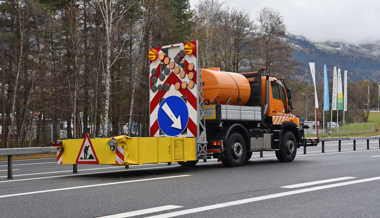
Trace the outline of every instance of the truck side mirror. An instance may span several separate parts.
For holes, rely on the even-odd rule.
[[[293,110],[293,109],[291,97],[291,89],[289,88],[287,88],[286,91],[288,99],[289,107],[290,107],[289,110],[291,113]]]
[[[289,88],[286,89],[286,93],[289,101],[290,100],[292,99],[291,96],[291,89]]]

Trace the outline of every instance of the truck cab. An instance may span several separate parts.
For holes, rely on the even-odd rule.
[[[291,113],[290,107],[287,95],[286,94],[285,88],[281,81],[278,79],[270,77],[270,99],[271,103],[269,105],[268,112],[268,116],[281,115],[283,115],[287,113]]]

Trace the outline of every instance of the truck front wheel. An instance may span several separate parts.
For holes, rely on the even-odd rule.
[[[276,154],[277,159],[281,162],[292,162],[295,158],[297,151],[297,141],[293,133],[289,131],[287,132],[285,132],[285,133],[282,140],[280,150],[275,152]]]
[[[222,163],[226,166],[230,167],[234,167],[243,165],[246,159],[247,151],[247,149],[244,138],[238,133],[234,132],[230,136],[226,141],[226,147],[224,152],[224,156],[221,159]]]

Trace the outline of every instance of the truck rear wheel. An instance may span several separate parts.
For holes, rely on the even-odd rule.
[[[191,167],[195,166],[198,162],[200,160],[196,160],[194,161],[180,162],[178,162],[178,164],[184,167]]]
[[[251,158],[253,153],[251,152],[247,152],[246,158],[245,159],[245,163],[247,163]]]
[[[297,151],[297,141],[293,133],[289,131],[284,134],[281,145],[280,150],[275,152],[276,154],[277,159],[281,162],[292,162],[295,158]]]
[[[224,156],[221,159],[222,163],[226,166],[230,167],[234,167],[243,165],[246,159],[247,152],[247,148],[244,139],[241,135],[241,134],[235,132],[230,135],[230,136],[226,141],[226,147],[224,152]]]

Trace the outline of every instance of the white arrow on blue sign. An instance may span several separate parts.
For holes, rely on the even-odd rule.
[[[184,131],[188,124],[189,114],[187,106],[185,102],[182,98],[175,96],[170,96],[163,101],[160,105],[157,117],[159,126],[164,133],[169,136],[176,136],[180,134]]]

